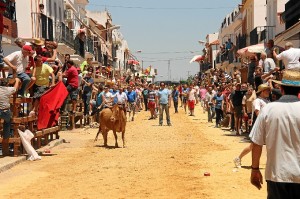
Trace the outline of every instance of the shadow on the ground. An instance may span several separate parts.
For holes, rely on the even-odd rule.
[[[97,147],[109,149],[114,149],[119,148],[121,147],[109,146],[99,145],[95,145],[95,147]]]
[[[56,156],[58,154],[48,153],[42,153],[38,155],[42,156]]]

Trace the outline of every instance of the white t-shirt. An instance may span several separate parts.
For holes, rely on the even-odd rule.
[[[251,140],[256,144],[261,146],[266,145],[267,155],[267,160],[265,172],[265,179],[273,182],[300,183],[300,119],[299,114],[300,106],[300,102],[282,102],[278,101],[267,104],[260,113],[255,123],[251,132]]]
[[[261,111],[264,106],[268,103],[269,103],[269,101],[265,99],[259,97],[257,98],[253,101],[253,103],[252,110],[254,111],[256,110]]]
[[[125,103],[127,100],[128,99],[127,96],[125,92],[122,92],[120,95],[120,92],[117,92],[116,95],[118,102],[118,104],[125,104]]]
[[[190,101],[195,100],[195,96],[196,90],[195,89],[191,89],[189,92],[188,100],[192,100]]]
[[[113,94],[109,92],[105,93],[104,91],[103,95],[104,101],[105,104],[109,105],[113,104],[112,103]]]
[[[17,70],[17,74],[19,74],[25,72],[25,70],[28,65],[28,60],[29,60],[28,56],[24,57],[22,53],[22,51],[17,51],[13,53],[12,53],[9,55],[5,57],[10,62],[11,62],[12,65],[16,66]],[[13,74],[12,69],[9,69],[9,74]]]
[[[285,51],[284,51],[275,57],[279,60],[282,60],[285,66],[285,69],[293,69],[300,70],[300,61],[299,63],[300,55],[300,49],[296,48],[291,48]]]

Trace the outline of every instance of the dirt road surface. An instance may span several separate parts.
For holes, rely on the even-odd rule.
[[[144,111],[139,112],[134,122],[128,122],[126,135],[127,143],[127,148],[102,147],[103,141],[101,134],[97,142],[93,142],[97,129],[79,129],[60,133],[61,137],[69,141],[52,149],[50,154],[42,156],[42,160],[33,162],[27,161],[20,164],[11,169],[0,174],[0,198],[20,198],[24,199],[31,198],[70,198],[75,199],[80,198],[84,199],[93,198],[171,198],[230,199],[238,198],[243,199],[256,199],[266,198],[266,182],[261,190],[257,190],[249,181],[250,177],[251,154],[247,155],[242,162],[243,167],[239,169],[234,168],[233,160],[248,143],[240,143],[241,137],[231,136],[229,131],[213,128],[215,124],[207,123],[206,115],[200,111],[200,106],[196,105],[196,117],[187,116],[180,107],[179,114],[174,114],[172,108],[171,113],[172,127],[167,126],[164,120],[164,126],[158,126],[158,120],[148,120],[149,113]],[[113,132],[109,132],[108,145],[114,146]],[[262,168],[265,168],[266,152],[262,153]],[[119,146],[122,146],[121,137],[119,133]],[[209,172],[211,176],[204,176],[204,172]]]

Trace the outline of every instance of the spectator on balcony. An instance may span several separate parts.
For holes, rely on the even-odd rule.
[[[236,52],[235,53],[236,49],[236,47],[231,41],[231,47],[228,51],[228,56],[229,64],[232,63],[233,63]]]
[[[300,70],[300,61],[299,63],[300,55],[300,49],[298,48],[293,48],[293,44],[291,42],[287,42],[285,45],[285,49],[287,49],[281,53],[277,55],[277,54],[274,49],[273,52],[273,56],[276,57],[277,60],[282,60],[284,64],[286,70],[287,69]]]
[[[26,89],[29,84],[31,80],[29,76],[25,73],[25,69],[28,65],[29,57],[33,52],[32,47],[28,45],[24,45],[21,51],[17,51],[11,54],[4,58],[4,62],[9,66],[9,73],[8,77],[10,78],[13,77],[17,77],[22,81],[22,85],[18,92],[18,93],[20,97],[24,97],[24,92],[25,94]]]

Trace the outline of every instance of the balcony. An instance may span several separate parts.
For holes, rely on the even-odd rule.
[[[75,62],[74,63],[79,65],[80,64],[84,61],[85,61],[85,42],[81,39],[80,39],[78,35],[75,38],[74,42],[74,46],[75,54],[71,55],[71,59]]]
[[[74,47],[73,30],[69,29],[65,24],[61,22],[61,23],[58,30],[57,36],[58,36],[56,40],[58,43],[58,52],[60,52],[63,54],[74,54],[75,52]]]
[[[285,5],[285,9],[284,16],[286,23],[286,29],[290,28],[291,27],[296,24],[299,20],[300,16],[300,11],[299,13],[300,7],[300,1],[298,0],[289,0]]]
[[[258,44],[258,36],[257,27],[253,29],[250,33],[250,45],[253,45]]]
[[[94,43],[92,38],[90,37],[89,36],[86,40],[86,45],[85,43],[86,48],[85,53],[85,58],[93,58],[94,56]]]

